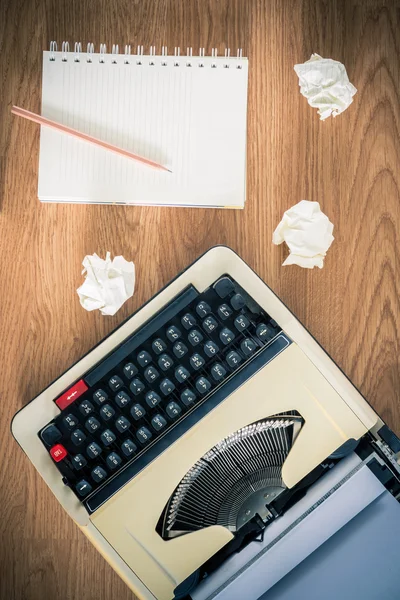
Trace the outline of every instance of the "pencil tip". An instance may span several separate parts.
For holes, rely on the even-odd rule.
[[[171,173],[172,173],[172,171],[168,169],[166,170]]]

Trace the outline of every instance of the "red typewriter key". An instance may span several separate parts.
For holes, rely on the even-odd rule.
[[[78,398],[85,392],[86,392],[88,388],[84,381],[80,380],[72,387],[61,396],[55,401],[58,407],[63,410],[72,403]]]
[[[65,448],[61,444],[57,444],[50,449],[50,454],[52,457],[56,462],[60,462],[62,460],[67,456],[67,452]]]

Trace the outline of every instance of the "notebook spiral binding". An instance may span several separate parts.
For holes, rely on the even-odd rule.
[[[181,55],[180,47],[174,47],[174,55],[169,55],[167,46],[162,46],[161,55],[156,55],[156,46],[150,46],[149,55],[144,55],[143,45],[137,45],[136,54],[131,54],[131,45],[125,45],[124,52],[120,53],[118,44],[113,44],[111,54],[111,64],[119,64],[117,63],[143,65],[146,61],[151,66],[155,65],[155,57],[161,57],[161,65],[166,67],[171,59],[173,66],[178,67],[182,65],[188,67],[194,66],[193,53],[191,46],[186,49],[186,55]],[[86,53],[82,51],[82,44],[79,42],[75,42],[73,51],[70,51],[69,41],[63,41],[61,48],[61,62],[67,62],[72,59],[75,62],[85,61],[90,64],[95,60],[104,64],[109,59],[106,44],[100,44],[98,56],[95,51],[95,47],[93,43],[87,43]],[[222,66],[222,68],[234,68],[241,69],[242,65],[240,61],[243,58],[242,49],[237,50],[236,56],[231,56],[230,49],[226,47],[224,57],[218,57],[218,52],[217,48],[213,48],[210,56],[214,59],[211,63],[211,68],[217,68],[217,66]],[[58,50],[57,41],[50,41],[50,61],[55,61]],[[197,58],[205,58],[205,48],[200,48]],[[197,66],[201,68],[206,66],[205,61],[197,61]]]

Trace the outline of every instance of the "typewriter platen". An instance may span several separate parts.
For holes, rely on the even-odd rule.
[[[207,252],[127,321],[16,415],[12,427],[14,436],[71,517],[138,596],[160,600],[189,597],[205,600],[225,593],[232,600],[240,587],[235,575],[252,571],[262,555],[272,561],[277,539],[289,538],[298,527],[304,527],[319,507],[344,492],[344,483],[368,470],[395,499],[399,495],[398,440],[328,356],[275,295],[236,254],[226,247],[216,247]],[[303,518],[290,519],[298,509]]]

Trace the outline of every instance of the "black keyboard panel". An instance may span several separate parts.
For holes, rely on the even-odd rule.
[[[133,462],[143,463],[142,457],[191,413],[195,419],[197,408],[207,402],[216,390],[222,386],[258,355],[282,330],[230,277],[223,277],[201,295],[191,286],[130,337],[105,359],[55,401],[62,409],[61,414],[38,433],[64,478],[64,483],[70,487],[81,501],[86,501],[107,485]]]

